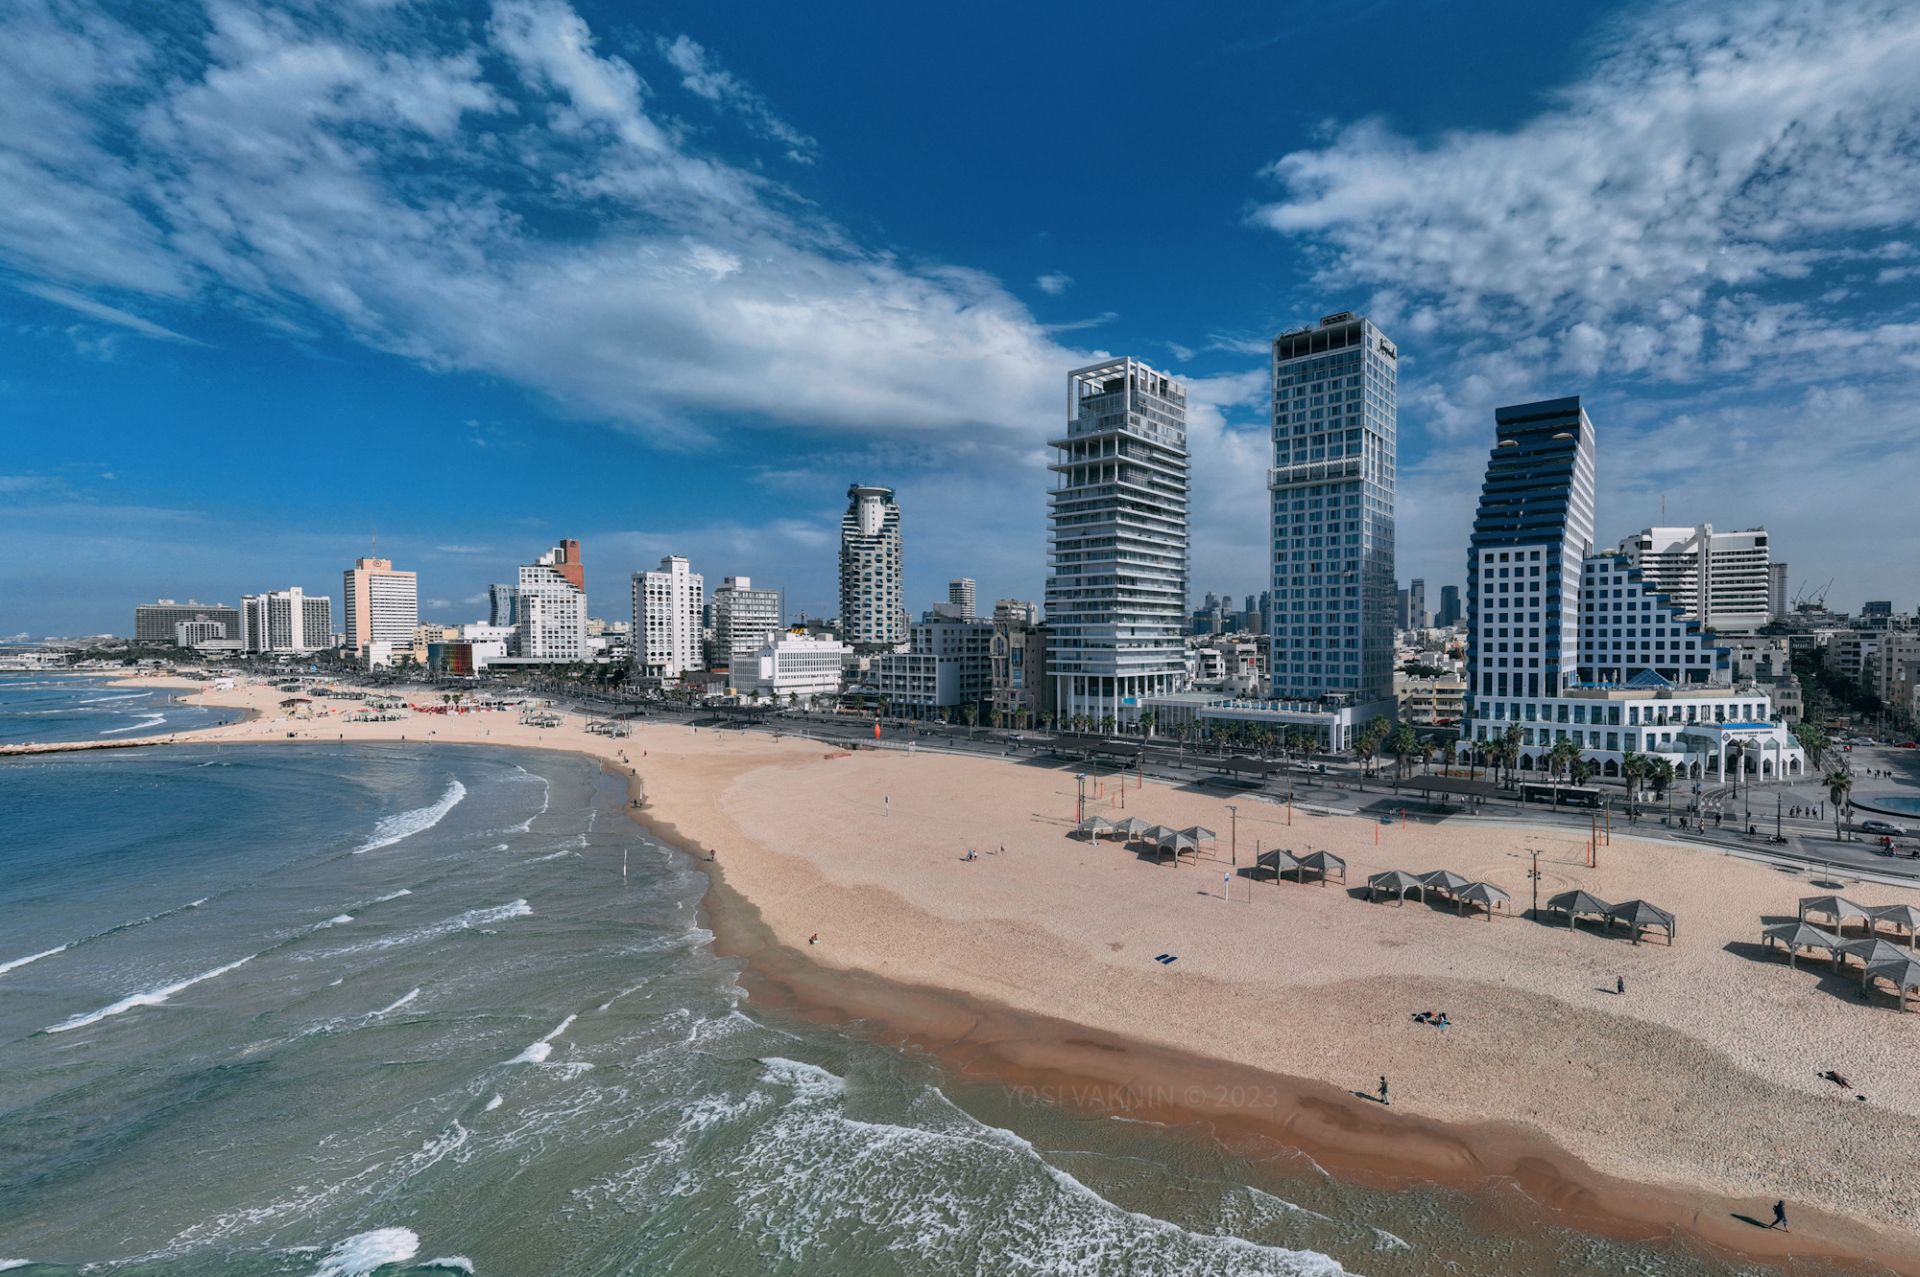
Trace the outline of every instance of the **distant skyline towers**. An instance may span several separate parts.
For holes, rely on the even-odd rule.
[[[1592,424],[1576,396],[1496,409],[1496,433],[1471,538],[1468,562],[1467,615],[1470,637],[1467,662],[1468,708],[1487,697],[1555,698],[1575,681],[1578,663],[1581,578],[1585,559],[1594,549],[1595,439]]]
[[[395,649],[411,650],[419,623],[417,575],[412,571],[396,571],[390,560],[363,556],[343,573],[344,630],[346,647],[354,656],[367,660],[374,643],[390,644]]]
[[[1186,603],[1189,574],[1189,463],[1184,386],[1138,360],[1117,358],[1071,371],[1068,378],[1067,430],[1049,442],[1057,457],[1049,467],[1057,479],[1049,495],[1050,569],[1045,594],[1048,627],[1053,635],[1048,658],[1058,714],[1117,718],[1142,697],[1175,692],[1185,672]]]
[[[1427,629],[1432,618],[1426,603],[1426,586],[1423,578],[1414,578],[1410,583],[1408,590],[1408,627],[1412,629]]]
[[[585,656],[587,601],[580,541],[568,538],[541,555],[535,563],[518,568],[513,655],[523,658],[556,661],[577,661]]]
[[[704,578],[690,570],[689,560],[681,556],[663,556],[657,569],[632,574],[632,629],[630,637],[632,665],[645,676],[670,680],[703,667],[701,618],[704,602]]]
[[[1443,585],[1440,591],[1440,606],[1436,624],[1443,628],[1449,628],[1458,624],[1463,616],[1460,587],[1453,585]]]
[[[901,513],[891,488],[853,484],[848,490],[848,508],[843,516],[840,543],[840,620],[842,639],[862,653],[891,649],[907,640],[907,616],[903,602]]]
[[[970,621],[977,620],[976,583],[973,578],[957,578],[949,581],[948,594],[948,602],[956,607],[959,619]]]
[[[1397,435],[1397,349],[1367,318],[1342,311],[1322,318],[1317,325],[1282,333],[1273,342],[1273,465],[1270,471],[1272,598],[1267,624],[1271,639],[1271,693],[1276,699],[1352,706],[1354,717],[1393,716],[1393,657],[1397,599],[1394,536]]]
[[[489,607],[488,624],[495,626],[513,626],[517,620],[517,592],[514,584],[494,583],[489,586],[488,595]]]

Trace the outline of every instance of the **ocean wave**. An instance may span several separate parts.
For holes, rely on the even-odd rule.
[[[369,1018],[375,1018],[386,1015],[412,1003],[422,991],[420,987],[416,987],[409,992],[387,1006],[377,1011],[373,1012]]]
[[[532,778],[540,780],[543,785],[543,793],[539,809],[518,825],[511,828],[515,832],[530,832],[534,820],[549,810],[551,795],[551,782],[547,777],[528,772],[522,766],[521,771]]]
[[[523,897],[502,905],[469,910],[457,916],[363,943],[312,955],[301,955],[299,960],[313,960],[324,957],[343,956],[391,948],[516,918],[529,916],[534,912]]]
[[[327,1252],[311,1277],[367,1277],[381,1267],[405,1263],[418,1252],[419,1236],[408,1228],[392,1227],[372,1230],[345,1239]]]
[[[432,805],[384,817],[379,820],[367,842],[355,850],[354,854],[361,854],[389,846],[434,827],[466,797],[466,787],[457,779],[451,779],[440,798]]]
[[[475,1272],[473,1262],[465,1256],[449,1256],[430,1259],[421,1262],[418,1267],[430,1269],[438,1269],[463,1273],[471,1275]]]
[[[575,1015],[569,1014],[557,1027],[528,1047],[507,1063],[543,1063],[551,1056],[553,1039],[558,1037],[577,1019]]]
[[[316,932],[356,921],[353,915],[342,913],[314,925],[310,930]]]
[[[97,735],[103,736],[123,733],[140,730],[160,725],[166,722],[166,714],[150,715],[138,722],[120,727],[100,730]]]
[[[138,1008],[162,1005],[175,995],[186,989],[221,976],[244,965],[260,955],[254,954],[166,986],[132,994],[108,1006],[92,1012],[77,1015],[43,1030],[48,1034],[65,1032],[84,1027]]]
[[[135,692],[121,693],[81,699],[76,704],[87,705],[109,703],[144,698],[150,694],[145,691],[137,691]]]
[[[0,975],[64,951],[72,947],[71,942],[38,953],[11,960],[0,964]]]
[[[487,1112],[491,1112],[499,1108],[504,1102],[503,1094],[495,1093],[485,1106],[483,1111]]]

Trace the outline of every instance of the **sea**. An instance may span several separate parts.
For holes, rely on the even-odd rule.
[[[789,1022],[745,1004],[738,961],[717,955],[702,921],[703,873],[626,817],[624,786],[578,755],[469,746],[181,744],[0,759],[0,1268],[23,1277],[479,1274],[1129,1275],[1724,1274],[1743,1271],[1676,1247],[1628,1246],[1545,1227],[1514,1197],[1426,1189],[1386,1192],[1340,1182],[1288,1148],[1221,1144],[1210,1133],[1061,1111],[990,1083],[947,1076],[934,1061],[847,1028]],[[125,714],[102,701],[96,723]]]
[[[239,717],[236,711],[187,702],[178,690],[116,686],[107,675],[77,675],[32,671],[28,672],[0,672],[0,744],[124,739],[162,735],[219,725]]]

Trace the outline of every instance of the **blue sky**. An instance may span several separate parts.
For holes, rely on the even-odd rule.
[[[133,602],[158,595],[223,600],[292,584],[330,592],[376,528],[382,552],[422,574],[423,611],[440,620],[480,616],[482,590],[562,536],[582,538],[596,614],[624,616],[627,572],[684,552],[711,581],[736,573],[785,587],[791,607],[832,611],[835,526],[849,482],[893,483],[904,506],[909,607],[928,606],[953,574],[978,577],[982,598],[1039,596],[1044,578],[1045,440],[1061,421],[1066,370],[1105,353],[1130,353],[1187,378],[1193,391],[1195,590],[1258,591],[1265,575],[1266,339],[1335,309],[1369,312],[1401,347],[1400,576],[1458,582],[1494,405],[1578,392],[1599,425],[1603,539],[1666,520],[1769,527],[1797,585],[1834,580],[1833,601],[1920,603],[1920,555],[1912,518],[1920,447],[1920,7],[1871,3],[1583,6],[1394,2],[1297,6],[594,4],[551,1],[112,4],[15,0],[0,18],[0,536],[0,634],[125,630]]]

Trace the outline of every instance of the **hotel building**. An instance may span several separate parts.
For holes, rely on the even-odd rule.
[[[704,578],[690,571],[689,559],[667,555],[656,570],[636,573],[632,577],[633,625],[631,639],[632,664],[647,677],[672,680],[702,668],[701,617],[704,601]]]
[[[1143,698],[1176,692],[1185,674],[1184,634],[1189,566],[1189,463],[1186,432],[1186,390],[1180,383],[1129,357],[1077,369],[1069,374],[1067,431],[1052,441],[1056,485],[1050,493],[1050,569],[1045,595],[1049,631],[1048,664],[1057,712],[1064,717],[1133,718]]]
[[[960,619],[971,621],[978,619],[976,596],[976,582],[970,578],[958,578],[949,582],[948,593],[948,600],[957,610],[956,614]]]
[[[307,597],[299,586],[287,590],[244,596],[240,610],[242,649],[250,654],[303,655],[329,648],[333,645],[330,598],[325,596]]]
[[[795,698],[805,703],[836,698],[840,690],[845,666],[853,649],[831,636],[781,632],[769,636],[753,650],[736,656],[729,670],[729,686],[737,695],[783,701]]]
[[[395,571],[390,560],[362,556],[343,575],[344,616],[346,647],[358,658],[371,661],[375,643],[390,645],[386,651],[413,645],[418,621],[417,575],[411,571]]]
[[[843,638],[859,652],[891,651],[907,641],[907,615],[903,605],[901,517],[892,489],[855,484],[848,489],[849,507],[843,516],[840,547],[840,622]]]
[[[520,566],[516,590],[514,656],[524,660],[559,662],[581,661],[586,653],[587,599],[579,540],[568,539],[541,555],[535,564]]]
[[[208,622],[220,625],[223,631],[215,637],[238,640],[241,636],[241,618],[238,608],[220,604],[204,605],[191,600],[183,604],[170,599],[160,599],[153,603],[136,605],[135,611],[134,640],[140,642],[176,642],[179,624],[196,622]]]
[[[718,663],[726,663],[730,669],[733,663],[750,657],[783,629],[783,597],[779,590],[753,588],[750,577],[729,575],[713,593],[711,608],[714,649]]]
[[[1648,528],[1625,539],[1618,549],[1640,570],[1647,581],[1673,601],[1686,614],[1714,632],[1754,633],[1773,620],[1777,610],[1775,587],[1778,574],[1770,560],[1769,534],[1763,529],[1717,533],[1710,524],[1687,528]]]
[[[1805,754],[1774,715],[1766,690],[1732,680],[1729,654],[1620,552],[1593,552],[1596,433],[1577,396],[1497,409],[1496,435],[1469,546],[1466,605],[1469,636],[1463,755],[1520,729],[1519,772],[1543,771],[1554,744],[1569,740],[1606,776],[1618,776],[1627,751],[1668,758],[1682,777],[1723,780],[1745,754],[1748,770],[1763,779],[1804,774]]]

